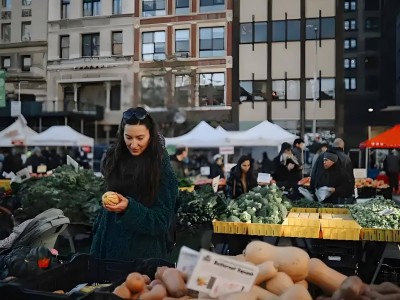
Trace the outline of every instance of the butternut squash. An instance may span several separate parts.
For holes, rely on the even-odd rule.
[[[161,300],[167,297],[167,291],[165,287],[161,284],[160,284],[153,286],[151,290],[147,292],[142,293],[140,296],[140,300]]]
[[[253,241],[248,244],[245,250],[244,255],[247,261],[251,262],[258,265],[266,261],[272,260],[278,267],[278,272],[283,272],[290,276],[294,282],[300,281],[306,278],[308,271],[309,255],[302,249],[294,247],[277,247],[261,241]]]
[[[308,282],[306,280],[302,280],[302,281],[295,282],[295,284],[299,284],[303,286],[307,289],[308,289]]]
[[[255,283],[255,284],[259,284],[272,278],[276,275],[278,271],[274,264],[274,263],[271,259],[270,261],[266,261],[258,265],[259,272],[256,278]]]
[[[267,281],[266,285],[266,289],[270,292],[274,294],[279,296],[281,295],[287,290],[294,285],[294,284],[291,278],[285,273],[281,272],[277,272],[277,274],[269,280]]]
[[[309,269],[307,278],[307,281],[312,283],[316,285],[325,291],[331,294],[340,288],[341,284],[346,280],[347,276],[344,275],[329,267],[323,262],[319,259],[315,258],[311,258],[309,262]]]
[[[312,300],[312,298],[307,289],[303,286],[298,284],[295,284],[291,287],[284,293],[280,296],[280,300]]]
[[[168,268],[163,272],[161,280],[164,284],[168,292],[168,295],[179,298],[185,296],[187,293],[187,288],[184,280],[184,276],[182,272],[174,268]]]

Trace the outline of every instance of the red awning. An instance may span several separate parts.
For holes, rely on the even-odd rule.
[[[400,148],[400,123],[392,128],[372,138],[361,143],[360,143],[359,147],[362,148],[378,148],[382,149],[395,148]]]

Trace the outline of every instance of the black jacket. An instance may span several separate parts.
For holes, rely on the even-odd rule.
[[[235,174],[234,169],[235,171],[236,166],[232,168],[226,184],[226,194],[228,198],[236,198],[243,194],[244,192],[241,180],[236,177]],[[247,192],[257,186],[257,183],[255,179],[251,179],[253,180],[247,180]]]

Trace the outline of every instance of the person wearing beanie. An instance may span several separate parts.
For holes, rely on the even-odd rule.
[[[218,154],[215,154],[213,158],[213,162],[210,167],[210,173],[209,178],[214,178],[218,176],[220,176],[220,180],[221,178],[225,178],[223,165],[224,165],[223,159],[222,155]]]
[[[339,156],[335,153],[328,151],[321,155],[323,161],[323,165],[319,171],[317,177],[311,177],[311,181],[310,186],[313,191],[317,191],[320,187],[328,187],[331,195],[324,200],[323,203],[344,204],[349,204],[354,202],[352,195],[353,193],[354,186],[350,177],[347,173],[345,169],[341,166],[339,160]]]

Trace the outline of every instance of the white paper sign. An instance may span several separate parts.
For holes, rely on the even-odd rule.
[[[68,154],[67,156],[67,165],[72,165],[74,167],[76,172],[78,172],[79,168],[79,164],[71,157]]]
[[[220,176],[216,176],[218,177],[213,178],[212,183],[212,187],[215,193],[218,191],[219,182],[220,180]]]
[[[257,266],[244,262],[238,261],[227,256],[221,255],[202,249],[198,261],[186,286],[190,289],[205,293],[212,297],[217,297],[226,294],[238,292],[248,292],[253,285],[259,271]]]
[[[200,172],[202,176],[206,176],[210,175],[210,167],[206,166],[200,168]]]
[[[367,178],[367,169],[363,168],[356,168],[354,169],[353,170],[354,178],[357,179]]]
[[[17,116],[21,115],[21,102],[19,101],[11,101],[11,108],[10,113],[11,117],[19,117]]]
[[[30,178],[31,177],[28,168],[25,168],[21,170],[16,173],[17,177],[21,180],[19,181],[22,182]]]
[[[185,246],[182,246],[180,250],[180,251],[176,268],[184,273],[187,277],[188,278],[190,278],[197,263],[198,262],[199,252],[189,248]]]
[[[47,166],[43,164],[41,166],[40,164],[37,168],[37,173],[46,173],[47,171]]]
[[[258,173],[257,182],[260,183],[270,183],[271,179],[271,175],[268,173]]]

